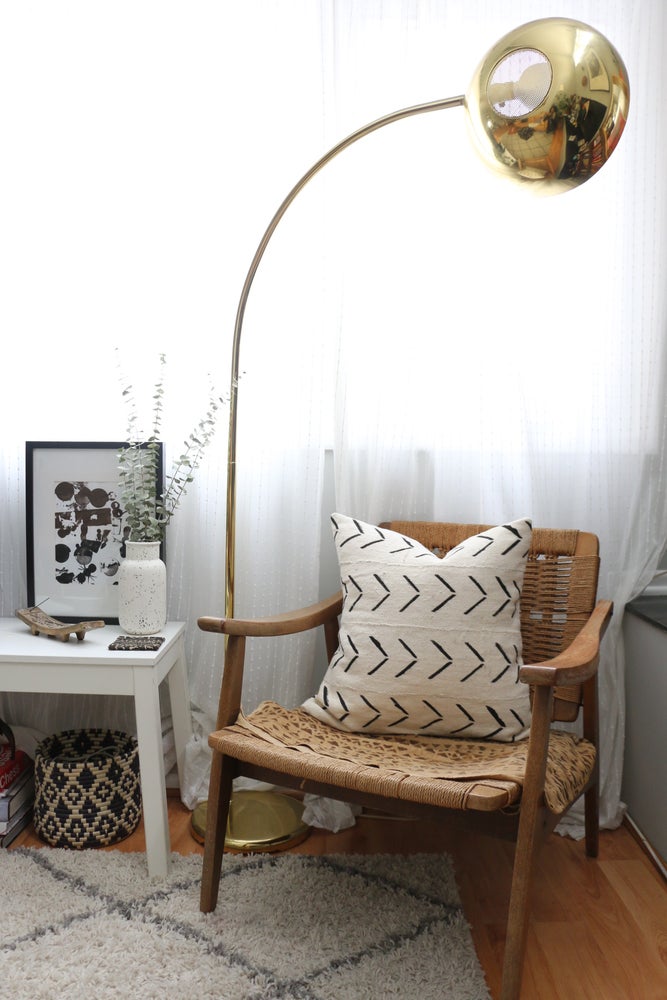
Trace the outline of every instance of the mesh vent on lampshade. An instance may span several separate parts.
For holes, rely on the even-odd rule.
[[[489,100],[497,113],[507,118],[519,118],[529,114],[543,102],[550,88],[552,79],[552,70],[548,59],[543,53],[535,49],[524,48],[514,50],[500,60],[490,75],[487,91]]]

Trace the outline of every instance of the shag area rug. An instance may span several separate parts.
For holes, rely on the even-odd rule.
[[[144,854],[53,849],[0,850],[0,996],[20,1000],[104,1000],[108,998],[246,1000],[488,1000],[489,995],[461,908],[449,858],[441,855],[389,856],[332,855],[224,856],[218,908],[207,916],[199,912],[201,857],[172,855],[172,872],[166,881],[149,880]]]

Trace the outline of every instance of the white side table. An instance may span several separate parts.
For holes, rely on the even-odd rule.
[[[166,639],[158,651],[112,651],[107,648],[123,631],[117,626],[109,625],[87,633],[81,642],[73,637],[66,642],[40,635],[33,636],[28,627],[15,618],[0,618],[0,690],[6,692],[70,693],[133,696],[135,706],[148,871],[151,877],[165,877],[170,867],[170,847],[158,684],[167,677],[168,682],[179,779],[182,787],[185,747],[192,734],[192,729],[184,645],[185,623],[168,622],[160,633]]]

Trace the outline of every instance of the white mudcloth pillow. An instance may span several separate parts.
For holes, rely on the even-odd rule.
[[[344,596],[338,647],[318,691],[302,706],[308,713],[338,729],[356,732],[410,734],[483,738],[507,742],[526,737],[530,722],[529,687],[517,679],[521,660],[520,596],[532,532],[531,522],[523,518],[470,537],[441,558],[415,540],[342,514],[333,514],[332,522]]]

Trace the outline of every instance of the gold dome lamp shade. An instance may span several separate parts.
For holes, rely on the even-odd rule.
[[[559,193],[588,180],[604,165],[616,146],[625,127],[629,103],[628,75],[620,55],[606,38],[587,24],[567,19],[550,18],[531,22],[512,31],[494,45],[477,68],[464,99],[471,133],[486,163],[499,174],[521,181],[542,181],[550,193]]]

